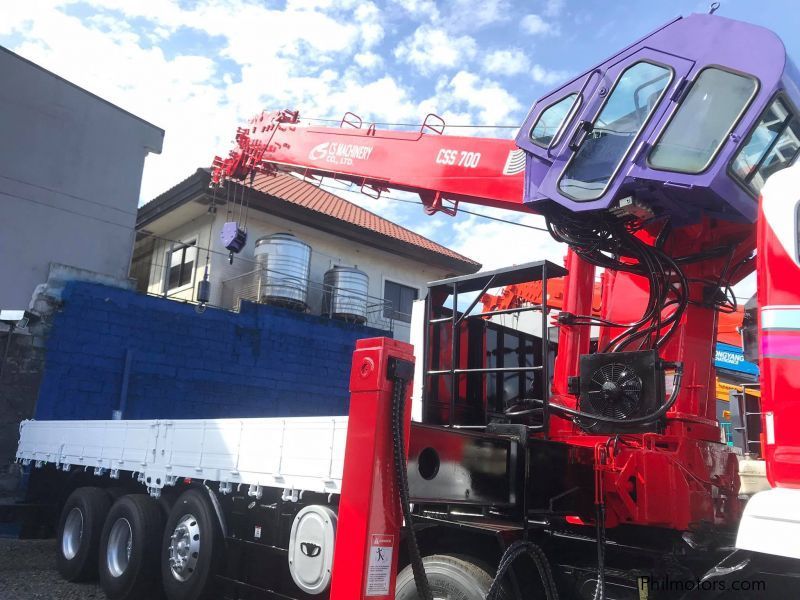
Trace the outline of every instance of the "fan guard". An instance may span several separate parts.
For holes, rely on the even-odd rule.
[[[639,409],[641,402],[642,380],[629,365],[614,362],[606,364],[592,372],[589,388],[585,396],[593,414],[619,419],[631,418]]]

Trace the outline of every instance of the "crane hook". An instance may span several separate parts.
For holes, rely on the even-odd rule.
[[[721,2],[712,2],[710,7],[709,14],[713,15],[720,7],[721,6]]]

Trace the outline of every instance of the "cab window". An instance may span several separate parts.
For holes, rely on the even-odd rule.
[[[559,184],[560,192],[576,201],[589,201],[600,197],[657,105],[672,79],[672,70],[667,67],[643,61],[633,64],[622,73],[588,134],[565,170]]]
[[[798,155],[800,148],[800,121],[784,99],[776,98],[763,113],[758,123],[734,158],[731,163],[731,173],[757,195],[767,178],[775,172],[791,164]]]
[[[756,93],[759,84],[754,78],[715,68],[707,68],[700,73],[678,110],[650,154],[649,163],[652,168],[695,174],[704,171],[712,161]]]
[[[542,147],[547,147],[562,127],[568,116],[576,110],[576,105],[577,93],[572,93],[543,110],[531,129],[530,138],[533,143]]]

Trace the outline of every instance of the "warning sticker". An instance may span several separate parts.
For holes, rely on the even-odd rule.
[[[368,568],[366,587],[366,596],[381,596],[388,595],[390,586],[394,539],[394,535],[378,534],[371,534],[370,554]]]

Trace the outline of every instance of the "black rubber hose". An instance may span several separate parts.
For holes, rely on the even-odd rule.
[[[392,381],[392,436],[395,474],[406,533],[407,546],[417,591],[422,600],[434,600],[423,564],[413,526],[408,483],[404,436],[404,423],[406,387],[407,383],[405,379],[395,377]]]
[[[597,575],[597,583],[594,595],[592,600],[605,600],[605,516],[606,518],[605,504],[601,502],[597,507],[596,523],[597,535],[597,558],[598,562]]]
[[[496,575],[486,596],[486,600],[495,600],[500,592],[503,578],[515,560],[524,554],[528,554],[536,567],[541,579],[546,600],[558,600],[559,597],[556,584],[546,555],[539,546],[532,542],[520,540],[509,545],[501,558]]]

